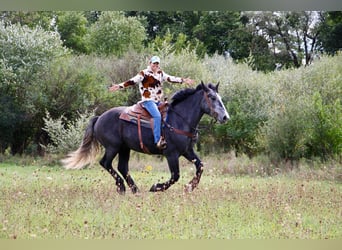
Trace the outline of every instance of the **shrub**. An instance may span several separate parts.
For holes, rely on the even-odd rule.
[[[50,138],[51,142],[47,145],[41,145],[48,153],[59,154],[64,154],[75,150],[81,144],[84,133],[90,119],[94,114],[93,112],[88,112],[83,114],[79,114],[78,118],[74,121],[68,121],[63,115],[56,119],[52,119],[48,111],[45,116],[47,117],[43,118],[45,124],[43,130],[47,132]]]
[[[85,42],[84,37],[87,31],[87,19],[82,13],[74,11],[68,11],[60,13],[57,18],[57,28],[62,40],[64,45],[69,48],[76,52],[81,53],[87,52],[87,50]]]
[[[323,159],[341,154],[341,119],[342,113],[340,97],[342,94],[340,75],[342,65],[339,58],[339,55],[334,58],[324,57],[309,67],[273,73],[271,76],[274,83],[272,100],[273,105],[269,107],[268,114],[268,121],[262,129],[260,141],[266,151],[275,156],[285,159],[297,160],[302,157],[320,157]]]
[[[41,98],[40,86],[35,85],[38,74],[53,60],[66,54],[67,50],[63,47],[58,33],[45,31],[39,26],[32,29],[26,26],[22,26],[19,24],[10,24],[0,21],[0,46],[1,50],[0,57],[0,103],[3,109],[0,109],[0,116],[9,118],[0,120],[0,127],[4,134],[0,133],[1,147],[10,147],[13,154],[18,153],[23,153],[32,138],[36,138],[36,133],[39,128],[35,124],[37,120],[36,115],[38,109],[35,104],[36,100]]]
[[[98,21],[93,24],[90,28],[88,39],[89,46],[90,52],[94,52],[100,54],[108,55],[112,54],[120,56],[131,49],[137,50],[139,51],[143,49],[143,43],[146,38],[145,28],[137,17],[125,17],[122,12],[116,11],[106,11],[101,14]]]
[[[258,145],[257,136],[259,131],[259,127],[266,121],[268,116],[267,110],[270,101],[269,97],[272,86],[265,81],[265,74],[251,70],[246,64],[235,64],[231,59],[221,56],[215,55],[212,57],[206,58],[204,63],[208,72],[208,77],[215,81],[220,82],[219,92],[230,116],[231,120],[226,125],[215,125],[213,132],[207,133],[207,136],[213,136],[217,139],[212,142],[218,143],[226,151],[234,150],[237,154],[244,153],[250,156],[254,154],[258,151]]]
[[[334,103],[330,104],[324,104],[321,96],[319,93],[315,93],[313,97],[313,107],[311,115],[312,129],[312,133],[310,139],[308,143],[308,156],[319,156],[321,159],[326,160],[331,157],[334,157],[334,155],[341,155],[342,151],[342,107],[340,99],[336,99]]]

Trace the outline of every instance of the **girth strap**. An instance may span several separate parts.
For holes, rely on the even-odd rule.
[[[141,129],[141,116],[139,113],[137,116],[137,121],[138,135],[140,143],[140,146],[143,151],[147,154],[150,154],[150,152],[146,146],[145,148],[145,145],[143,143]]]

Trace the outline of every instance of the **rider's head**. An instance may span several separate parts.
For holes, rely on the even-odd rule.
[[[150,59],[150,63],[155,64],[159,64],[160,62],[160,58],[157,56],[152,56]]]
[[[158,56],[154,56],[150,58],[150,66],[151,70],[155,73],[159,71],[160,58]]]

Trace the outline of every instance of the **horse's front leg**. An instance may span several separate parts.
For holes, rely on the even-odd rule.
[[[154,184],[150,189],[150,192],[164,191],[166,190],[172,185],[178,181],[180,176],[179,169],[179,155],[177,154],[175,154],[171,156],[167,156],[167,159],[169,167],[171,174],[171,178],[167,182]]]
[[[186,159],[192,162],[196,167],[196,174],[190,182],[185,186],[185,190],[186,192],[190,192],[194,190],[198,185],[200,181],[203,170],[203,164],[202,162],[196,154],[193,149],[194,148],[191,148],[184,154],[183,155]]]

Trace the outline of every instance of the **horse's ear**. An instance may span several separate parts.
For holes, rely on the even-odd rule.
[[[203,90],[207,92],[208,92],[208,88],[207,87],[203,82],[204,81],[201,81],[201,85]]]
[[[215,87],[216,92],[218,93],[218,88],[220,83],[219,81]]]

